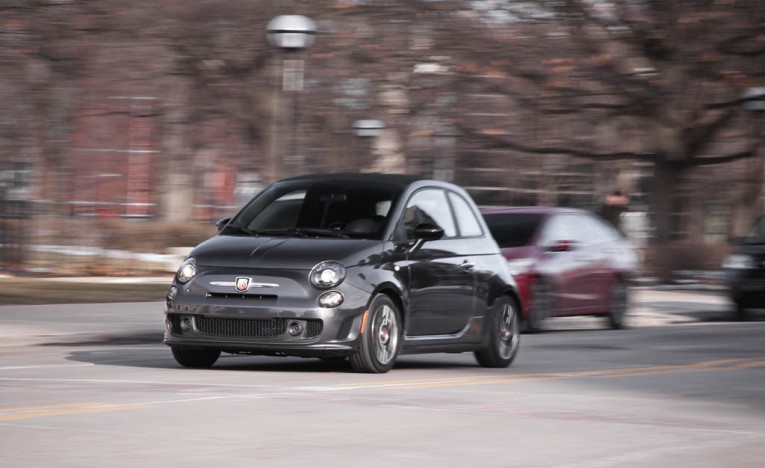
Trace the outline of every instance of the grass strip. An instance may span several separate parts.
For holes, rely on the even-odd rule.
[[[140,283],[118,284],[112,284],[100,282],[64,282],[47,279],[33,278],[11,278],[9,279],[0,279],[0,305],[29,305],[75,303],[143,302],[163,301],[169,288],[169,284],[144,284]]]

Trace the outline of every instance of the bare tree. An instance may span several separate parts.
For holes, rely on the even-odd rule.
[[[481,15],[474,21],[484,21],[485,29],[467,28],[460,39],[471,55],[463,55],[463,75],[472,89],[510,96],[519,111],[503,121],[462,120],[461,127],[484,146],[540,155],[562,154],[601,161],[630,160],[646,161],[654,166],[650,200],[657,244],[669,241],[671,236],[671,209],[682,202],[675,194],[685,174],[694,167],[724,164],[758,155],[764,135],[749,132],[753,115],[742,108],[742,90],[762,84],[765,77],[765,4],[755,0],[680,0],[671,2],[658,0],[623,0],[601,1],[578,0],[523,2],[497,0],[479,3]],[[475,44],[483,42],[481,53],[477,55]],[[532,127],[534,122],[556,132]]]
[[[753,114],[743,110],[742,90],[765,82],[765,3],[759,0],[393,0],[273,1],[261,0],[137,1],[91,0],[75,1],[9,0],[0,5],[6,27],[0,34],[0,92],[5,106],[0,107],[0,150],[4,157],[21,149],[40,163],[45,179],[43,199],[61,201],[67,180],[64,154],[78,125],[77,114],[89,99],[117,94],[154,96],[157,104],[140,116],[158,124],[156,187],[160,189],[161,218],[186,219],[203,161],[216,143],[211,128],[222,125],[238,146],[221,150],[227,163],[274,177],[298,172],[346,169],[399,170],[464,181],[459,166],[480,169],[482,176],[517,185],[518,200],[562,202],[544,195],[548,190],[582,192],[579,174],[599,165],[592,162],[640,161],[651,168],[650,203],[657,244],[672,238],[671,209],[686,202],[679,190],[694,168],[726,164],[757,155],[763,138]],[[265,42],[265,24],[279,14],[305,14],[317,21],[319,37],[305,59],[305,91],[285,96],[279,80],[283,55]],[[375,140],[353,142],[352,121],[359,119],[381,119],[387,127]],[[282,138],[291,138],[301,162],[283,161]],[[548,168],[561,168],[555,177]]]

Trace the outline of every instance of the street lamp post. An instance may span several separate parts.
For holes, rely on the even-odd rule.
[[[357,150],[354,159],[355,169],[361,172],[363,167],[362,158],[366,159],[371,153],[370,144],[366,141],[380,135],[385,126],[383,121],[372,119],[361,119],[353,122],[352,127],[353,131],[358,137],[366,142],[363,149],[363,156],[361,151]]]
[[[284,52],[282,59],[281,76],[282,88],[281,92],[282,102],[277,104],[276,119],[282,121],[276,126],[282,138],[274,137],[280,141],[280,150],[271,152],[268,178],[271,183],[281,177],[281,160],[297,160],[296,148],[298,128],[297,110],[297,93],[303,90],[303,79],[304,61],[300,56],[294,57],[297,53],[313,45],[315,41],[316,25],[314,21],[307,17],[300,15],[282,15],[274,18],[267,24],[267,39],[270,44]],[[289,106],[285,102],[288,95],[292,98]]]
[[[751,87],[744,90],[741,95],[744,108],[755,114],[754,118],[753,131],[756,141],[755,145],[756,151],[759,151],[762,145],[760,143],[763,137],[763,131],[765,128],[765,121],[762,120],[765,118],[765,87]],[[759,154],[754,156],[759,159],[760,169],[760,173],[763,177],[763,182],[760,183],[760,205],[758,215],[765,206],[765,161],[763,161],[765,155]]]

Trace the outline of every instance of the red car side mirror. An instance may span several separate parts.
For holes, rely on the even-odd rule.
[[[554,243],[549,249],[550,251],[555,252],[565,252],[573,250],[575,244],[573,241],[565,240],[559,240]]]

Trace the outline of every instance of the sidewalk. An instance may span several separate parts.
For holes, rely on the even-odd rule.
[[[628,326],[636,322],[635,326],[654,326],[700,322],[708,319],[711,315],[722,318],[732,317],[733,306],[724,289],[690,289],[662,287],[658,288],[640,288],[632,289],[631,307]]]
[[[162,320],[161,300],[154,303],[139,302],[75,304],[0,306],[0,347],[74,342],[83,343],[95,340],[108,340],[115,343],[161,342]],[[642,286],[633,288],[629,313],[626,320],[627,328],[653,327],[708,322],[732,321],[732,303],[722,291],[697,291],[682,289],[667,290]],[[120,284],[170,284],[173,275],[146,277],[88,277],[48,278],[63,284],[80,283],[99,285]],[[607,330],[609,326],[605,317],[562,317],[550,320],[547,327],[552,331],[593,330]],[[118,313],[111,324],[100,324],[85,317],[90,313],[94,313],[102,319],[107,310],[111,316],[118,311],[123,311],[133,319],[137,315],[145,317],[145,324],[136,328],[126,328]]]
[[[165,284],[170,285],[174,276],[173,274],[169,274],[165,276],[137,277],[107,277],[103,276],[99,277],[69,277],[47,278],[47,280],[65,283],[85,283],[108,284]]]

